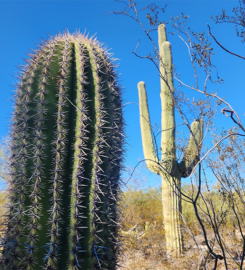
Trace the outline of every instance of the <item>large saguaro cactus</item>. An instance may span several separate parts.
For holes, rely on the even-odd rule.
[[[154,173],[161,175],[162,181],[162,190],[163,212],[166,243],[167,252],[169,256],[178,256],[181,254],[183,247],[180,225],[181,201],[181,196],[180,192],[181,186],[181,178],[186,177],[191,173],[193,166],[197,163],[198,157],[197,144],[200,149],[203,136],[203,120],[196,120],[192,123],[191,128],[192,132],[186,152],[182,161],[179,164],[176,159],[175,140],[175,121],[174,110],[175,106],[173,97],[174,93],[172,70],[172,61],[171,46],[166,37],[166,32],[165,25],[161,24],[158,28],[160,58],[161,86],[161,91],[160,95],[162,107],[162,133],[161,142],[162,160],[159,161],[155,151],[152,135],[146,92],[144,82],[139,82],[138,85],[140,109],[140,120],[143,148],[147,166]]]
[[[110,55],[96,40],[78,33],[74,35],[65,33],[42,43],[32,55],[20,76],[20,81],[17,88],[11,135],[12,139],[10,166],[10,203],[5,225],[6,229],[2,245],[2,251],[0,269],[67,270],[84,269],[116,269],[119,249],[118,239],[117,210],[117,202],[119,198],[119,185],[122,156],[123,124],[120,86],[116,81],[117,75]]]

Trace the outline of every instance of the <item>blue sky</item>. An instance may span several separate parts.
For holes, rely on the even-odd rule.
[[[79,28],[81,32],[85,31],[91,35],[96,34],[99,41],[104,42],[114,55],[120,65],[118,71],[121,75],[121,83],[124,88],[124,103],[133,102],[125,107],[125,120],[127,124],[126,132],[128,145],[126,155],[125,166],[135,166],[139,159],[143,159],[143,153],[141,139],[139,120],[138,98],[137,83],[141,80],[145,81],[148,93],[151,121],[156,123],[160,126],[160,120],[161,107],[159,94],[160,86],[159,76],[156,69],[149,61],[137,58],[133,53],[139,38],[141,42],[138,52],[142,55],[146,55],[152,51],[152,46],[137,23],[126,16],[117,16],[112,14],[105,16],[109,11],[123,9],[123,4],[110,0],[103,0],[95,1],[91,0],[67,1],[30,0],[24,1],[0,0],[0,26],[1,30],[0,55],[2,66],[0,66],[0,113],[1,117],[0,128],[0,139],[8,134],[8,121],[12,110],[10,97],[13,92],[11,85],[16,82],[14,76],[17,71],[16,67],[24,63],[23,59],[29,50],[34,48],[41,38],[48,38],[48,34],[54,35],[67,29],[71,32],[75,32]],[[211,25],[213,33],[227,48],[239,54],[244,54],[244,46],[237,37],[233,26],[228,24],[215,25],[210,16],[220,14],[222,9],[226,9],[228,13],[239,3],[235,0],[180,0],[162,1],[152,1],[161,7],[167,4],[166,12],[159,18],[165,21],[170,21],[170,16],[178,16],[182,12],[189,17],[189,25],[194,31],[201,32],[207,29],[207,22]],[[213,58],[214,62],[218,68],[220,76],[225,79],[225,85],[210,85],[209,91],[214,91],[218,88],[221,96],[226,98],[240,115],[242,121],[244,122],[244,103],[245,97],[243,60],[230,55],[224,52],[213,43],[215,54]],[[182,80],[190,84],[194,81],[193,73],[187,50],[180,38],[167,34],[172,46],[173,60],[178,72],[182,73]],[[215,124],[218,128],[231,126],[232,122],[219,112]],[[189,98],[200,98],[194,91],[181,88]],[[138,0],[138,8],[143,7],[152,3],[151,1]],[[146,14],[142,12],[141,21],[147,25]],[[152,37],[157,43],[157,32],[153,32]],[[171,31],[171,23],[169,23],[166,30]],[[155,181],[154,176],[150,176],[149,181]],[[159,177],[156,181],[160,184]]]

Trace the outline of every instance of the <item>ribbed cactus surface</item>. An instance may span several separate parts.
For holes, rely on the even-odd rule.
[[[118,218],[117,205],[120,195],[119,187],[123,140],[123,124],[121,98],[121,91],[111,55],[94,39],[78,33],[74,35],[65,33],[42,43],[31,55],[21,74],[17,87],[11,132],[12,141],[10,163],[11,180],[9,190],[9,211],[6,217],[6,233],[2,241],[3,249],[0,269],[57,269],[61,270],[84,269],[115,269],[120,246],[117,242],[118,232]]]
[[[175,133],[175,116],[174,111],[175,107],[174,96],[174,90],[172,70],[172,60],[171,45],[167,40],[165,25],[161,24],[158,28],[159,52],[159,56],[161,83],[161,90],[160,95],[162,107],[161,119],[162,117],[161,144],[162,157],[161,162],[156,155],[153,140],[146,91],[144,82],[139,82],[138,85],[140,109],[140,119],[143,148],[147,166],[154,173],[162,176],[162,190],[163,212],[166,243],[167,255],[172,256],[179,257],[183,249],[182,235],[180,226],[181,220],[181,178],[189,176],[198,160],[198,150],[201,146],[203,137],[203,121],[200,119],[194,121],[191,126],[192,133],[190,137],[189,143],[182,161],[178,163],[176,156]]]

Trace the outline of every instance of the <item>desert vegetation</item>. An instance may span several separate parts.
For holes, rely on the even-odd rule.
[[[161,188],[136,189],[132,187],[123,193],[123,200],[120,209],[123,214],[121,226],[121,233],[123,249],[123,254],[121,257],[121,266],[119,269],[169,269],[195,269],[213,269],[214,260],[208,253],[202,229],[196,217],[193,206],[190,202],[182,201],[182,214],[181,227],[183,238],[183,253],[179,258],[169,259],[167,255],[162,210]],[[221,251],[215,235],[214,226],[211,213],[216,213],[217,217],[216,221],[220,223],[218,228],[221,240],[225,245],[226,252],[231,256],[227,258],[228,269],[239,269],[239,260],[243,243],[243,237],[239,230],[238,222],[228,200],[222,194],[220,185],[213,185],[210,192],[207,190],[203,192],[197,204],[202,214],[200,214],[209,242],[213,247],[216,252]],[[244,207],[241,201],[237,200],[236,206],[241,210],[239,218],[244,220]],[[191,195],[193,191],[193,186],[187,185],[183,187],[183,193]],[[223,262],[219,262],[216,269],[225,269]],[[205,265],[202,256],[206,259]],[[205,204],[209,199],[209,205]]]

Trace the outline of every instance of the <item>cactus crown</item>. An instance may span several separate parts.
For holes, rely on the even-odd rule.
[[[77,33],[73,35],[66,32],[41,43],[27,61],[27,66],[23,67],[17,87],[11,130],[12,141],[10,163],[9,209],[5,222],[6,231],[2,242],[3,248],[0,269],[115,269],[119,250],[117,222],[117,202],[120,196],[120,172],[123,155],[123,126],[121,89],[117,81],[114,62],[109,54],[96,39]]]

